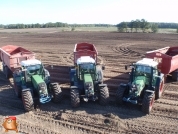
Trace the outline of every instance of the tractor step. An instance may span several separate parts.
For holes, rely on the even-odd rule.
[[[123,97],[123,101],[129,102],[133,104],[137,104],[138,103],[137,100],[132,100],[129,98],[127,98]]]
[[[83,97],[83,100],[86,102],[88,102],[88,100],[96,101],[98,98],[97,96],[93,96],[91,97]]]

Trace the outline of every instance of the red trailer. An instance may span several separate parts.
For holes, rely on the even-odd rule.
[[[149,58],[153,59],[159,63],[158,66],[158,70],[159,68],[160,72],[167,75],[168,74],[172,74],[173,78],[174,79],[178,80],[178,46],[174,47],[167,47],[152,51],[147,52],[145,56],[148,58]]]
[[[74,64],[78,63],[77,62],[77,59],[81,57],[82,56],[89,56],[93,58],[96,62],[97,64],[97,57],[98,53],[94,45],[95,44],[83,43],[79,43],[75,45],[74,52]]]
[[[0,48],[0,56],[2,63],[3,67],[3,71],[8,79],[12,74],[13,71],[14,73],[14,70],[20,67],[21,67],[20,62],[26,60],[31,59],[35,59],[35,53],[34,53],[19,46],[9,45],[7,45]]]

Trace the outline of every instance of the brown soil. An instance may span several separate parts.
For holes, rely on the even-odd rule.
[[[0,46],[7,45],[9,44],[22,46],[36,53],[38,58],[42,60],[46,67],[50,72],[52,81],[60,84],[65,96],[64,100],[59,104],[55,104],[50,102],[41,106],[41,108],[25,114],[21,100],[16,97],[12,86],[8,80],[6,80],[4,75],[0,71],[0,119],[3,121],[4,116],[17,115],[18,128],[21,133],[38,134],[65,134],[106,133],[110,134],[121,133],[169,133],[178,133],[178,83],[170,81],[166,83],[164,87],[165,91],[161,99],[154,102],[152,114],[146,115],[143,114],[140,107],[135,105],[127,104],[119,106],[115,104],[114,100],[115,92],[120,83],[127,83],[129,78],[128,71],[125,71],[124,66],[143,58],[146,51],[152,50],[168,46],[174,46],[178,45],[178,39],[177,35],[165,34],[139,33],[125,33],[103,32],[67,32],[45,33],[0,33]],[[99,54],[98,61],[105,66],[104,75],[104,83],[108,84],[110,95],[110,103],[106,106],[100,106],[98,102],[82,102],[80,108],[73,109],[70,104],[69,89],[69,76],[68,67],[73,66],[73,53],[74,45],[80,42],[87,42],[95,44]],[[50,65],[54,65],[54,69],[51,69]]]

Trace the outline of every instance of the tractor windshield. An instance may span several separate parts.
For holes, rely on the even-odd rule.
[[[145,75],[149,74],[147,75],[151,74],[151,67],[142,65],[137,65],[135,71],[135,72],[136,75],[147,74]]]
[[[90,63],[86,63],[88,64],[81,64],[80,67],[81,72],[86,73],[94,73],[94,64]]]
[[[26,68],[29,73],[32,74],[39,74],[39,73],[41,70],[41,65],[40,64],[36,64],[36,65],[27,66]]]

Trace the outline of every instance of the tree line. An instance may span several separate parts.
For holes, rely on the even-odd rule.
[[[128,28],[129,28],[131,32],[137,32],[141,30],[142,32],[146,32],[149,28],[152,32],[156,33],[158,30],[158,28],[168,28],[177,29],[177,33],[178,31],[178,23],[159,23],[149,22],[144,19],[138,20],[140,19],[135,19],[137,20],[133,20],[130,22],[122,22],[116,25],[116,28],[117,26],[119,32],[129,32]]]
[[[70,24],[59,22],[54,23],[50,22],[49,23],[41,24],[38,23],[34,24],[10,24],[6,25],[0,24],[0,28],[9,29],[18,29],[33,28],[45,28],[60,27],[111,27],[116,25],[106,24]]]
[[[59,22],[52,23],[52,22],[41,24],[38,23],[34,24],[10,24],[6,25],[0,24],[0,28],[9,29],[17,29],[34,28],[44,28],[61,27],[73,27],[71,28],[80,27],[117,27],[119,32],[128,32],[128,27],[131,32],[137,32],[141,30],[142,32],[146,32],[149,28],[152,32],[157,32],[158,30],[158,28],[168,28],[177,29],[177,34],[178,32],[178,23],[167,23],[161,22],[157,23],[149,22],[144,19],[138,20],[140,19],[135,19],[137,20],[133,20],[130,22],[122,22],[116,25],[108,24],[70,24]]]

